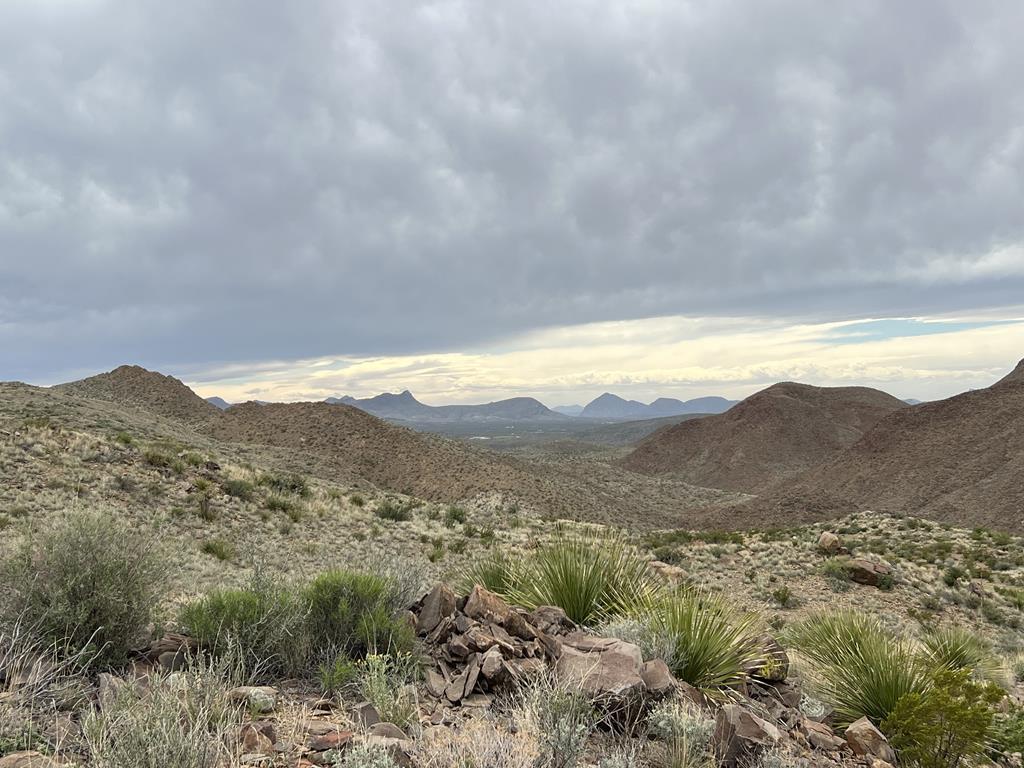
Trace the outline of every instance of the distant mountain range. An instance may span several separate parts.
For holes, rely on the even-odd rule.
[[[629,420],[646,419],[698,413],[717,414],[726,411],[738,402],[715,396],[698,398],[684,401],[673,398],[659,398],[648,405],[634,400],[627,400],[610,393],[604,393],[584,407],[578,415],[584,418]]]
[[[624,399],[607,392],[585,406],[576,405],[562,406],[550,409],[534,398],[519,397],[478,405],[431,406],[418,401],[409,390],[397,394],[385,393],[369,398],[358,399],[350,396],[326,398],[326,403],[350,405],[384,419],[422,423],[484,422],[554,422],[580,418],[585,419],[627,421],[693,414],[717,414],[726,410],[737,402],[718,397],[706,397],[686,401],[670,398],[660,398],[649,404]]]
[[[359,399],[348,396],[337,398],[326,398],[325,403],[336,405],[340,404],[353,406],[378,417],[394,421],[427,422],[491,422],[554,421],[565,420],[569,417],[551,410],[534,398],[519,397],[478,405],[462,405],[430,406],[420,402],[406,389],[399,394],[385,393],[369,398]]]
[[[222,398],[215,396],[205,398],[206,402],[210,403],[221,410],[225,410],[231,407],[233,405]]]

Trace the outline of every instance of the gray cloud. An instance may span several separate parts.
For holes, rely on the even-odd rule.
[[[826,319],[986,308],[1019,303],[1024,293],[1024,95],[1019,86],[1024,5],[1012,2],[717,3],[645,2],[304,2],[130,2],[26,0],[0,6],[0,378],[43,380],[129,361],[168,367],[333,354],[386,354],[478,347],[535,327],[666,314],[733,315]]]

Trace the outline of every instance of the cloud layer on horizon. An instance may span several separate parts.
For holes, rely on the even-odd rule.
[[[689,3],[664,0],[491,3],[376,1],[285,3],[30,0],[0,6],[0,378],[52,381],[130,361],[167,370],[207,370],[268,360],[426,359],[496,355],[525,335],[649,318],[756,318],[767,327],[975,311],[1018,304],[1024,291],[1024,93],[1022,89],[1024,4],[1001,2],[868,2],[838,5],[799,1]],[[573,373],[611,379],[621,368],[598,352],[578,358],[608,363]]]
[[[698,319],[671,317],[597,324],[533,332],[498,351],[361,358],[326,358],[255,365],[236,365],[183,376],[202,396],[222,396],[230,402],[253,400],[314,400],[343,395],[367,396],[411,388],[419,399],[431,405],[493,401],[514,396],[536,396],[548,405],[582,404],[605,391],[648,402],[660,396],[695,397],[714,394],[739,399],[778,381],[791,380],[824,386],[874,386],[904,398],[935,399],[991,384],[1009,371],[1024,351],[1024,315],[1011,319],[913,319],[795,326],[746,318]]]

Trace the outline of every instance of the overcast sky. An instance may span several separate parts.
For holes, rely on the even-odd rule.
[[[527,393],[572,403],[611,388],[631,396],[744,394],[776,378],[883,385],[903,396],[936,397],[988,383],[1024,355],[1024,2],[916,0],[841,3],[756,1],[594,0],[487,2],[200,0],[6,0],[0,4],[0,378],[50,384],[132,362],[181,376],[204,394],[285,399],[408,388],[432,402],[464,402]]]

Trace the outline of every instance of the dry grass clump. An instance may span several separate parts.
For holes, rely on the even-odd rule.
[[[152,675],[144,688],[127,684],[110,693],[97,709],[90,711],[83,724],[83,733],[91,766],[98,768],[207,768],[213,765],[238,765],[229,748],[231,732],[237,722],[237,711],[227,697],[228,681],[225,669],[197,662],[185,672]]]
[[[416,768],[450,768],[455,765],[467,768],[520,768],[537,765],[541,755],[539,743],[535,735],[529,731],[520,729],[513,732],[494,719],[486,718],[474,718],[457,729],[440,729],[430,732],[419,742],[413,759]]]

